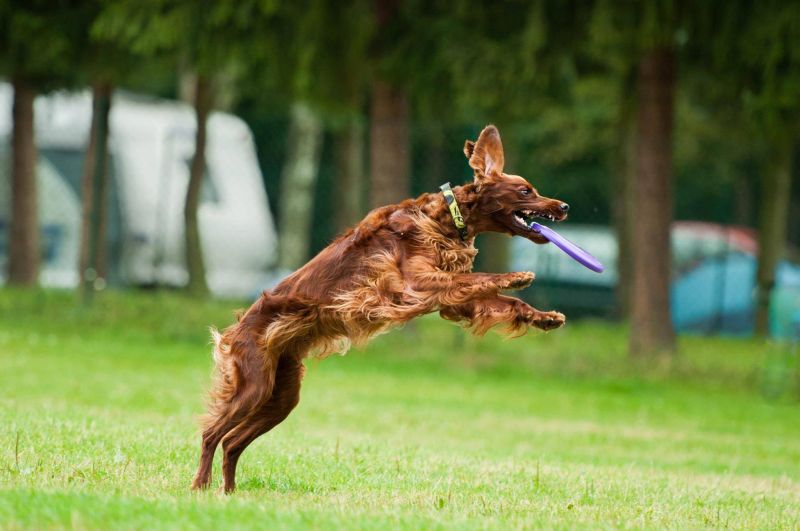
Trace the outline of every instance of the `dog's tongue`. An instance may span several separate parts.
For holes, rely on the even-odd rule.
[[[572,258],[591,270],[600,273],[604,271],[604,266],[594,257],[589,253],[553,230],[536,222],[532,222],[529,229],[541,235],[558,247]]]

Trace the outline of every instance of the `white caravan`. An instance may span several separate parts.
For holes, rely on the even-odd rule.
[[[188,281],[184,255],[183,207],[193,153],[196,124],[193,108],[182,103],[144,97],[118,91],[114,94],[110,120],[111,181],[108,229],[109,279],[112,283],[146,286],[182,286]],[[230,114],[215,112],[208,119],[207,168],[202,187],[198,216],[209,287],[216,296],[250,296],[269,282],[269,272],[276,262],[277,238],[250,130],[242,120]],[[68,288],[76,285],[80,219],[80,181],[93,107],[89,91],[73,93],[61,92],[35,99],[35,131],[39,157],[37,174],[43,257],[41,284]],[[0,281],[6,273],[10,208],[10,144],[13,88],[0,82]]]

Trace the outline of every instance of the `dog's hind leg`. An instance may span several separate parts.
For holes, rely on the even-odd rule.
[[[201,455],[199,467],[192,485],[192,489],[205,489],[210,485],[213,460],[216,449],[225,436],[240,424],[246,418],[259,408],[259,404],[264,402],[264,394],[262,389],[252,389],[244,392],[234,401],[226,405],[225,411],[208,423],[202,434]]]
[[[229,396],[222,398],[217,396],[211,407],[211,412],[206,419],[202,437],[200,464],[192,485],[192,489],[206,489],[211,481],[211,473],[214,455],[217,447],[227,434],[267,402],[273,391],[277,361],[272,358],[255,357],[251,356],[241,366],[240,377],[235,391]]]
[[[298,404],[301,382],[304,372],[304,367],[299,357],[292,355],[285,355],[280,359],[276,373],[273,391],[270,399],[227,434],[222,441],[223,453],[222,469],[225,493],[232,492],[235,488],[235,476],[236,468],[239,458],[248,445],[261,435],[269,431],[283,421]]]
[[[203,431],[202,438],[200,463],[196,474],[192,484],[192,489],[201,490],[207,489],[211,482],[211,472],[215,450],[219,443],[222,437],[232,427],[223,419],[219,419],[219,421],[212,424]]]
[[[316,320],[308,305],[294,298],[265,296],[221,336],[215,336],[215,358],[218,376],[212,392],[212,405],[204,423],[200,464],[192,487],[196,489],[207,488],[211,481],[211,471],[215,451],[220,442],[227,438],[233,439],[234,433],[249,425],[246,419],[250,419],[268,403],[272,395],[279,363],[284,352],[304,352],[303,347]]]

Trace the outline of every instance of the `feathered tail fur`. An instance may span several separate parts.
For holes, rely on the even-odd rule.
[[[200,421],[204,430],[228,417],[236,416],[244,418],[257,406],[269,400],[274,389],[275,375],[281,355],[287,352],[298,353],[299,341],[303,336],[300,325],[313,326],[316,317],[308,306],[294,299],[267,295],[240,317],[236,323],[221,332],[214,328],[211,329],[212,353],[215,364],[215,375],[210,393],[208,413]]]

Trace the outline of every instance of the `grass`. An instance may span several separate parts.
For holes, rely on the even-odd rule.
[[[188,489],[197,462],[199,441],[195,419],[200,412],[211,369],[206,326],[228,324],[235,303],[201,303],[169,293],[102,294],[90,310],[79,307],[70,294],[48,291],[29,293],[0,289],[0,528],[34,528],[434,528],[623,527],[646,528],[798,528],[800,524],[800,409],[791,383],[797,374],[780,372],[781,392],[774,392],[774,372],[765,371],[786,347],[742,340],[682,338],[680,356],[670,365],[631,364],[626,358],[624,329],[590,322],[574,323],[560,331],[512,340],[468,338],[453,326],[430,317],[376,340],[364,351],[322,361],[309,361],[301,405],[287,421],[252,445],[240,461],[237,494],[195,493]]]

